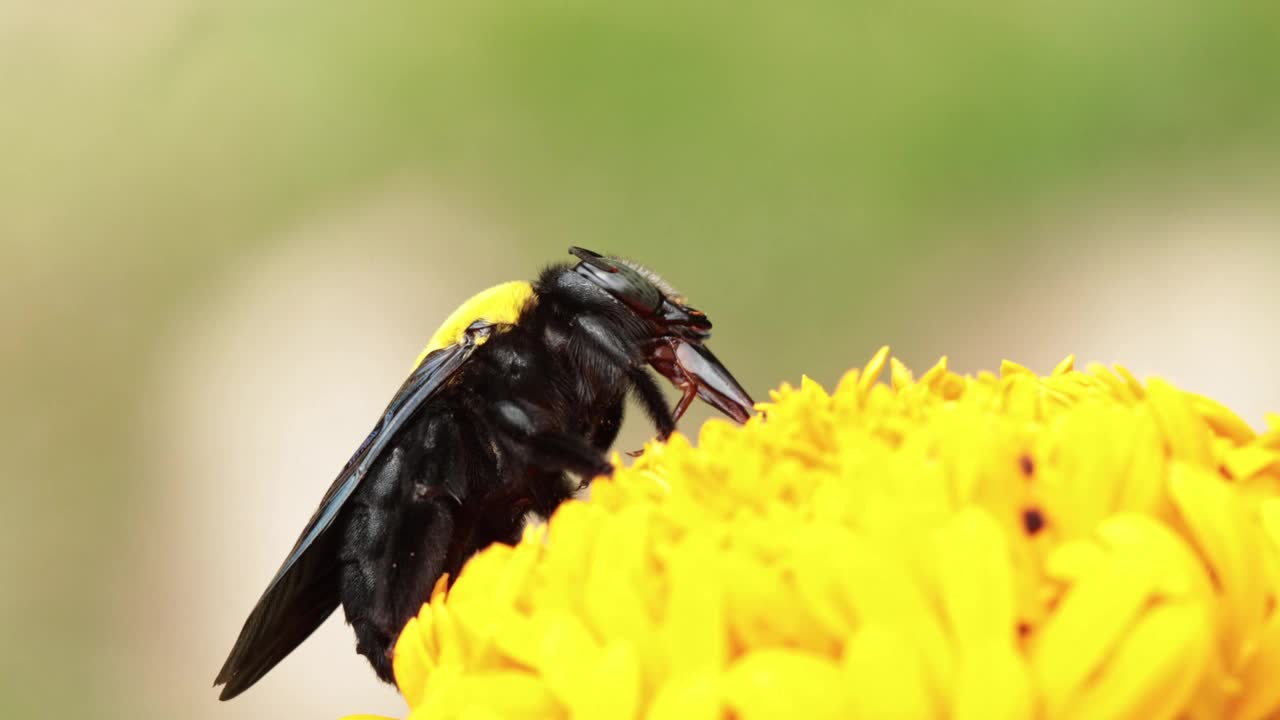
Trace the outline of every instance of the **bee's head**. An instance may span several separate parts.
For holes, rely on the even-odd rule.
[[[619,258],[607,257],[579,247],[571,247],[569,251],[581,260],[571,270],[624,305],[650,328],[648,359],[651,366],[678,387],[696,395],[726,414],[743,423],[752,413],[753,400],[703,343],[709,338],[712,324],[705,314],[687,304],[685,298],[655,274],[642,266]]]
[[[571,247],[569,252],[582,260],[571,269],[590,281],[626,306],[642,319],[654,325],[658,331],[704,341],[709,336],[712,325],[704,313],[688,305],[684,296],[650,270],[628,260],[606,256],[578,247]]]

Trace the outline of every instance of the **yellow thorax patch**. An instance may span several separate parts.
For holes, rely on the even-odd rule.
[[[481,292],[467,300],[450,315],[433,335],[425,349],[421,352],[414,364],[415,370],[431,352],[460,342],[466,329],[475,321],[482,320],[497,324],[514,324],[522,310],[533,295],[532,285],[526,281],[512,281],[495,286]]]

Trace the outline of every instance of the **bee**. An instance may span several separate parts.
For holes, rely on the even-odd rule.
[[[618,434],[628,393],[639,402],[661,438],[666,439],[696,397],[739,422],[746,422],[755,403],[706,345],[712,322],[654,273],[629,261],[573,247],[577,262],[550,266],[533,282],[509,282],[479,293],[452,313],[432,338],[380,419],[333,482],[295,544],[248,617],[215,682],[224,701],[246,691],[305,640],[341,605],[355,634],[357,651],[368,659],[380,680],[393,683],[392,651],[401,628],[417,613],[442,575],[455,578],[468,558],[491,543],[516,543],[529,512],[546,517],[592,478],[611,474],[607,453]],[[669,380],[683,394],[672,410],[650,369]]]

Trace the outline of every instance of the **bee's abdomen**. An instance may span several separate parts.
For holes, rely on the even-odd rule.
[[[341,595],[345,616],[356,632],[358,651],[368,658],[381,679],[392,682],[390,651],[402,626],[415,614],[446,567],[455,541],[459,500],[450,489],[466,488],[466,464],[461,456],[459,433],[454,416],[429,407],[373,469],[355,498],[344,525],[341,552]]]

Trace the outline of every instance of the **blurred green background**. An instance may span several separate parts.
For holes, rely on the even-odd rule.
[[[1045,370],[1067,353],[1162,375],[1227,402],[1253,423],[1280,404],[1277,373],[1280,240],[1280,4],[1259,2],[837,3],[372,2],[368,4],[127,0],[0,2],[0,446],[6,461],[0,515],[0,718],[332,718],[355,711],[399,713],[403,705],[352,652],[350,631],[334,621],[241,700],[219,705],[209,685],[244,617],[336,470],[365,433],[435,324],[466,295],[501,280],[526,277],[574,244],[631,256],[659,270],[717,322],[716,351],[755,395],[806,373],[828,385],[884,343],[919,370],[945,352],[962,371],[994,367],[1006,356]],[[620,449],[642,442],[646,429],[631,422]]]

